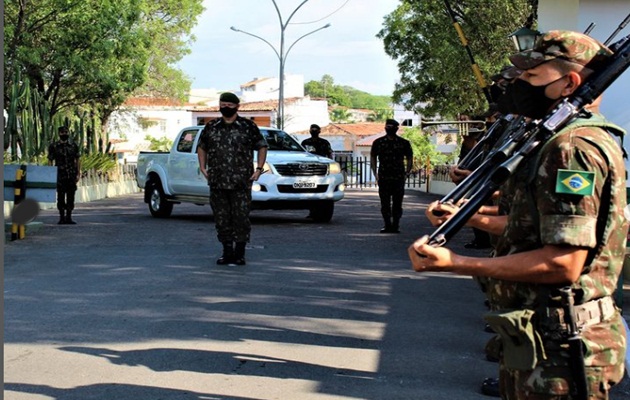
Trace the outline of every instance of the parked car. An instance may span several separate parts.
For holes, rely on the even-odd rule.
[[[269,146],[263,175],[252,185],[252,209],[308,209],[313,220],[320,222],[329,222],[334,214],[334,203],[344,198],[345,187],[340,165],[333,160],[309,153],[290,135],[279,129],[264,127],[259,127]],[[148,205],[151,216],[164,218],[171,215],[175,203],[188,202],[201,205],[209,204],[209,188],[205,178],[199,169],[196,151],[198,142],[203,126],[192,126],[181,130],[169,152],[140,152],[137,164],[137,185],[144,190],[144,200]]]

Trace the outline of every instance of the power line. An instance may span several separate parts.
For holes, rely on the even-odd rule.
[[[291,25],[306,24],[311,24],[319,22],[333,15],[339,11],[344,7],[345,7],[350,0],[346,0],[342,5],[332,12],[325,16],[319,19],[311,21],[305,22],[298,22],[290,23]]]

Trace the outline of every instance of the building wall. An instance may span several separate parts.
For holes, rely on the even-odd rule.
[[[108,123],[108,128],[110,139],[125,139],[131,143],[142,142],[147,135],[156,138],[167,138],[173,140],[179,131],[183,128],[192,124],[192,117],[191,113],[183,109],[169,108],[157,108],[147,108],[125,109],[112,113]],[[139,124],[139,119],[156,122],[145,129]]]
[[[628,14],[630,10],[628,0],[539,0],[539,30],[543,32],[554,29],[562,29],[573,30],[582,32],[592,23],[596,24],[594,28],[589,35],[604,43]],[[606,91],[601,104],[601,111],[611,121],[630,131],[630,109],[627,105],[627,98],[630,91],[630,72],[627,71],[612,85]],[[630,26],[626,26],[613,40],[613,42],[630,34]]]
[[[309,129],[311,124],[317,124],[323,127],[330,124],[330,120],[328,112],[328,104],[326,100],[313,100],[309,97],[305,97],[297,101],[285,104],[285,119],[284,130],[290,133],[307,130]]]

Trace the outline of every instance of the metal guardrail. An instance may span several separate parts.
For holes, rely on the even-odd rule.
[[[377,187],[375,177],[372,172],[371,167],[371,162],[369,157],[357,156],[348,156],[344,155],[335,157],[335,159],[340,165],[345,178],[345,183],[348,188],[373,188]],[[406,181],[406,187],[411,188],[418,188],[426,183],[427,176],[425,167],[412,172]]]

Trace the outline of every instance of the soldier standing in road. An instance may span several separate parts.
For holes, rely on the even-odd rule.
[[[321,132],[321,128],[316,124],[312,124],[310,127],[311,138],[308,138],[302,141],[301,145],[308,151],[315,154],[332,159],[333,153],[330,143],[325,139],[319,137]]]
[[[77,184],[80,178],[80,153],[77,144],[69,141],[68,127],[62,126],[58,128],[59,140],[50,144],[48,150],[48,164],[57,166],[57,207],[59,211],[60,218],[58,224],[77,224],[72,219],[72,212],[74,208],[75,195],[77,188]]]
[[[251,204],[251,192],[252,182],[258,180],[263,171],[267,153],[267,144],[257,125],[251,120],[241,117],[237,113],[240,101],[235,94],[226,92],[220,95],[219,105],[222,116],[207,123],[202,131],[197,151],[200,169],[208,181],[210,189],[210,203],[214,214],[218,240],[223,244],[223,253],[216,263],[220,265],[232,264],[245,265],[245,247],[250,238],[251,226],[249,219]],[[253,150],[257,151],[257,166],[254,170]]]
[[[529,156],[501,188],[502,192],[510,196],[508,216],[486,217],[487,231],[500,233],[494,258],[470,257],[459,255],[446,248],[426,245],[427,236],[418,240],[408,250],[415,271],[441,271],[488,278],[488,295],[497,310],[485,318],[502,337],[503,349],[500,362],[500,390],[502,399],[526,399],[549,400],[583,398],[606,400],[611,386],[622,380],[627,339],[622,318],[612,298],[623,264],[628,223],[623,216],[626,199],[625,168],[622,151],[617,138],[624,131],[605,120],[597,111],[598,99],[575,119],[545,142],[535,155]],[[584,34],[568,31],[551,31],[541,37],[532,49],[509,57],[513,64],[524,72],[510,86],[514,109],[508,111],[534,119],[543,118],[558,103],[575,92],[593,72],[603,68],[612,51]]]
[[[377,180],[381,205],[381,213],[384,220],[384,226],[380,233],[399,233],[399,222],[403,212],[402,205],[404,194],[405,181],[411,171],[413,156],[413,152],[409,141],[396,135],[400,124],[395,119],[387,119],[385,125],[386,135],[375,140],[371,149],[371,169]]]

